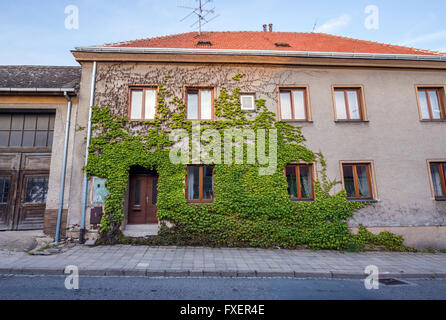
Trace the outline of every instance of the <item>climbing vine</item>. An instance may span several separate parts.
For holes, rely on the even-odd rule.
[[[160,221],[173,223],[172,229],[163,224],[159,236],[144,243],[223,246],[279,247],[292,248],[303,246],[318,249],[335,249],[362,248],[368,244],[392,250],[410,250],[402,245],[403,239],[390,233],[373,235],[362,226],[356,236],[348,230],[347,220],[355,210],[365,207],[365,203],[347,201],[344,191],[334,194],[330,192],[335,183],[326,177],[324,157],[320,154],[315,154],[304,146],[305,139],[300,129],[285,122],[277,121],[274,113],[268,110],[263,99],[256,100],[257,113],[253,117],[240,108],[239,89],[230,92],[223,88],[214,102],[216,121],[200,121],[201,129],[213,128],[222,134],[227,128],[250,129],[277,129],[277,170],[271,175],[259,175],[260,163],[248,164],[214,164],[214,179],[215,197],[213,203],[199,204],[189,204],[184,194],[187,165],[171,163],[169,153],[173,143],[169,138],[169,133],[174,129],[184,129],[191,135],[192,123],[186,119],[186,105],[166,88],[169,78],[159,85],[157,113],[154,121],[140,121],[140,129],[134,130],[127,118],[115,114],[106,106],[94,106],[92,114],[93,131],[86,170],[88,175],[106,178],[106,185],[109,190],[101,223],[101,240],[106,243],[142,241],[126,239],[121,235],[120,226],[124,218],[123,210],[130,171],[133,165],[156,170],[158,174],[158,185],[157,214]],[[320,179],[315,182],[315,200],[310,202],[294,202],[290,200],[287,191],[287,182],[282,171],[288,163],[297,161],[318,162],[322,168]],[[231,80],[238,81],[245,75],[237,74]]]

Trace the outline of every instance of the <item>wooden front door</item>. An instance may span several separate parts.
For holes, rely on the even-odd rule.
[[[158,223],[158,219],[156,213],[157,209],[156,205],[157,199],[157,184],[158,180],[157,176],[141,174],[130,175],[129,203],[128,220],[128,224],[151,224]]]

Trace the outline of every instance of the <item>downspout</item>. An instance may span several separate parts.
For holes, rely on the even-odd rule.
[[[79,243],[83,244],[86,229],[85,228],[86,211],[87,207],[88,189],[88,181],[87,177],[86,168],[88,161],[88,157],[91,135],[91,127],[92,107],[94,104],[95,87],[97,66],[97,62],[95,60],[93,63],[93,67],[91,83],[91,90],[88,121],[87,130],[86,150],[85,153],[84,167],[83,188],[82,201],[81,224],[79,238]]]
[[[59,202],[57,219],[55,239],[53,242],[58,243],[60,239],[60,232],[61,224],[63,209],[64,196],[66,171],[67,159],[68,150],[69,134],[71,117],[72,103],[71,99],[67,92],[64,92],[64,96],[68,103],[67,114],[66,125],[65,136],[64,147],[63,160],[61,177],[60,182]]]

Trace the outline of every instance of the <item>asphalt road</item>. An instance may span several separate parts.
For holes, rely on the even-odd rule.
[[[308,279],[276,278],[164,278],[80,276],[78,290],[66,290],[65,285],[65,276],[44,276],[0,275],[0,300],[18,299],[22,300],[45,299],[84,299],[89,300],[104,299],[108,300],[119,299],[142,299],[146,300],[163,299],[211,300],[215,299],[232,300],[244,299],[249,300],[259,300],[282,299],[290,300],[299,299],[358,299],[362,300],[387,299],[446,300],[446,279],[414,280],[404,280],[409,284],[401,285],[380,285],[378,290],[366,290],[362,280]]]

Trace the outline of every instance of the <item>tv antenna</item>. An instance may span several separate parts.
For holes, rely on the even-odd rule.
[[[191,25],[190,27],[194,27],[194,26],[198,25],[198,34],[201,35],[202,30],[202,26],[219,17],[219,15],[214,15],[215,13],[215,6],[211,9],[206,9],[205,6],[212,2],[212,0],[196,0],[194,1],[198,1],[198,7],[178,6],[181,8],[185,8],[193,11],[190,13],[182,19],[179,21],[183,21],[195,14],[197,16],[198,20]]]
[[[314,33],[315,32],[318,20],[319,19],[316,19],[314,25],[313,26],[312,33]]]

